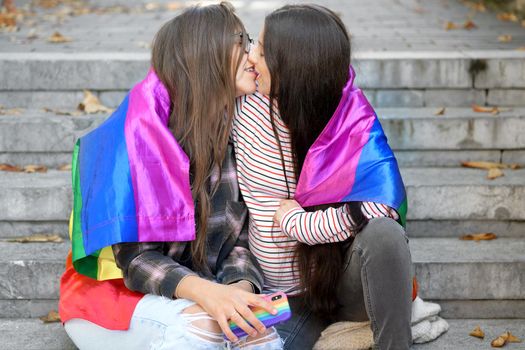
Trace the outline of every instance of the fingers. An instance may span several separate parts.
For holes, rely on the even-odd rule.
[[[262,322],[256,317],[252,310],[251,310],[246,306],[242,306],[244,307],[239,307],[238,310],[241,316],[247,321],[260,333],[261,333],[265,332],[266,328]],[[247,333],[249,334],[253,337],[254,337],[258,334],[256,332],[252,333],[253,334]]]
[[[249,335],[253,337],[257,336],[257,331],[247,323],[245,319],[237,312],[230,318],[230,321],[232,321]]]
[[[231,342],[237,342],[238,340],[237,336],[233,333],[229,326],[229,323],[227,319],[226,321],[226,317],[222,317],[219,319],[217,319],[217,321],[219,325],[223,332],[226,336]]]
[[[253,296],[254,297],[249,300],[249,304],[253,306],[258,306],[264,309],[270,313],[270,314],[274,315],[278,313],[278,311],[273,305],[271,302],[257,295],[253,295]]]

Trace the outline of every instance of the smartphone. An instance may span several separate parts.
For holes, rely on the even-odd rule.
[[[277,292],[272,294],[263,296],[263,298],[270,302],[277,310],[277,314],[273,315],[264,309],[260,307],[252,307],[251,310],[255,315],[267,328],[272,326],[283,322],[287,320],[291,317],[291,311],[286,294],[282,292]],[[229,323],[230,328],[234,334],[238,337],[243,337],[247,335],[247,333],[233,322]]]

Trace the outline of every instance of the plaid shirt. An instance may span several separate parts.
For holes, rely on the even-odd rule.
[[[193,271],[190,244],[186,242],[167,242],[123,243],[113,245],[113,251],[118,266],[122,269],[125,283],[130,290],[173,298],[177,286],[186,275],[198,275],[204,278],[217,281],[223,284],[230,284],[240,280],[246,280],[252,283],[256,290],[261,291],[263,284],[263,277],[256,259],[249,251],[247,223],[247,210],[245,204],[239,201],[239,191],[233,154],[233,148],[230,144],[223,164],[220,182],[217,190],[211,199],[211,213],[208,220],[207,243],[207,251],[208,271]],[[211,182],[215,184],[218,179],[218,172],[212,176]]]

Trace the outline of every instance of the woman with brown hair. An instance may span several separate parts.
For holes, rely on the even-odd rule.
[[[233,131],[241,192],[250,212],[250,249],[257,258],[265,276],[265,291],[284,290],[291,296],[292,320],[277,327],[287,349],[311,349],[323,329],[334,321],[370,321],[377,347],[381,349],[408,349],[412,342],[411,333],[412,280],[410,251],[403,227],[406,211],[406,195],[397,164],[375,113],[360,89],[353,85],[355,74],[350,65],[350,39],[344,25],[337,15],[325,7],[313,5],[289,5],[276,10],[267,16],[257,44],[250,55],[258,74],[258,92],[238,99]]]
[[[67,333],[80,349],[122,348],[131,349],[220,349],[231,344],[234,348],[281,349],[282,343],[274,329],[266,329],[248,306],[261,306],[273,314],[276,310],[258,294],[262,290],[263,278],[257,263],[248,250],[245,206],[240,200],[232,149],[229,140],[235,97],[256,91],[254,67],[248,60],[251,41],[229,2],[217,5],[189,8],[164,25],[156,35],[152,53],[152,68],[145,79],[134,87],[114,114],[100,126],[79,140],[75,148],[73,166],[74,206],[70,227],[73,248],[62,279],[59,311]],[[231,320],[251,336],[239,340],[228,327]],[[228,345],[224,335],[233,343]]]

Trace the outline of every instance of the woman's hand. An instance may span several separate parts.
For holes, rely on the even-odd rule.
[[[257,332],[264,333],[266,329],[262,322],[256,318],[249,306],[258,306],[263,308],[272,314],[276,314],[277,310],[271,304],[259,295],[243,290],[243,287],[235,284],[229,285],[223,285],[205,280],[196,276],[190,276],[181,281],[178,290],[179,297],[187,298],[196,302],[218,323],[224,333],[230,341],[234,342],[238,340],[229,327],[229,321],[233,321],[250,336],[256,336]]]
[[[276,224],[280,226],[283,216],[289,211],[295,208],[301,208],[300,204],[296,201],[292,199],[288,199],[284,200],[281,200],[280,205],[280,206],[277,210],[273,218],[273,220]]]

